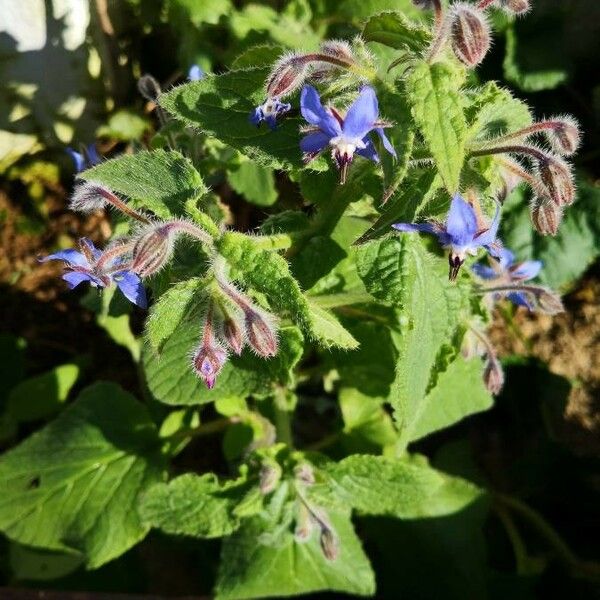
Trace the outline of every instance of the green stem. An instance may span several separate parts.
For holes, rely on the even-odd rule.
[[[516,567],[518,575],[526,575],[529,573],[528,564],[529,557],[523,540],[508,510],[497,503],[495,507],[495,511],[503,525],[512,546],[515,558]]]
[[[275,401],[274,406],[274,413],[276,433],[278,441],[287,445],[288,447],[293,448],[293,438],[291,424],[291,412],[279,407]]]
[[[172,441],[194,437],[201,437],[221,432],[237,420],[233,418],[221,418],[202,424],[197,427],[186,429],[181,429],[166,438],[167,440]]]

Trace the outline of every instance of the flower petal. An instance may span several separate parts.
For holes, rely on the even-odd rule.
[[[511,271],[511,279],[515,280],[520,280],[522,281],[532,279],[538,275],[543,265],[542,261],[525,261],[521,263],[514,266],[516,267]]]
[[[97,286],[97,280],[92,276],[90,274],[78,271],[70,271],[62,275],[62,279],[66,281],[69,289],[73,289],[83,282],[88,281]]]
[[[530,311],[533,310],[533,307],[523,292],[511,292],[506,295],[507,299],[517,306],[523,306],[529,309]]]
[[[83,155],[72,148],[67,146],[66,151],[70,156],[73,161],[75,170],[78,173],[84,170],[85,167],[85,163]]]
[[[320,152],[328,145],[330,138],[329,136],[321,131],[308,134],[300,140],[300,147],[303,152],[311,154]]]
[[[188,72],[188,77],[189,81],[199,81],[205,77],[205,73],[201,67],[197,64],[193,64],[190,68]]]
[[[90,143],[86,148],[87,162],[89,167],[94,166],[102,162],[102,157],[100,156],[94,143]]]
[[[43,257],[38,257],[37,261],[43,263],[52,260],[62,260],[71,265],[85,267],[90,267],[86,258],[81,252],[71,248],[56,252],[56,253]]]
[[[477,245],[484,246],[489,246],[493,244],[496,240],[500,219],[500,209],[501,208],[497,207],[495,215],[489,228],[478,235],[474,239]],[[495,254],[491,252],[493,255],[501,255],[504,249],[499,250],[495,250]]]
[[[263,121],[264,117],[263,113],[262,106],[258,106],[250,113],[249,117],[249,121],[253,124],[257,126],[259,126],[262,121]]]
[[[511,266],[514,262],[515,258],[514,253],[506,248],[501,248],[497,253],[497,258],[500,265],[503,270]]]
[[[499,277],[499,275],[492,267],[485,265],[481,263],[477,263],[472,266],[471,269],[479,278],[486,280],[491,280],[495,279]]]
[[[477,230],[477,221],[475,212],[471,205],[464,200],[459,194],[455,194],[452,200],[447,219],[446,230],[454,245],[459,246],[468,246],[472,243]]]
[[[366,147],[356,150],[356,154],[373,161],[376,163],[380,162],[379,156],[373,143],[368,136],[362,139]]]
[[[317,90],[311,86],[307,85],[302,88],[300,103],[302,116],[311,124],[318,127],[331,138],[340,135],[342,131],[338,122],[332,114],[328,110],[323,107]]]
[[[350,138],[362,139],[372,130],[379,113],[376,94],[373,88],[369,86],[364,86],[359,95],[349,109],[344,120],[343,131],[344,135]]]
[[[387,151],[389,153],[395,158],[397,158],[396,152],[393,146],[389,140],[383,128],[380,127],[375,129],[376,133],[378,134],[382,141],[384,147]]]
[[[113,279],[125,297],[131,302],[137,305],[141,308],[147,308],[147,299],[145,289],[139,276],[131,271],[123,271],[113,275]]]

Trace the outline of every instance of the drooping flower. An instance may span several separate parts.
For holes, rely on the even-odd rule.
[[[400,232],[422,232],[435,235],[442,246],[449,249],[449,280],[455,280],[462,265],[468,255],[476,255],[479,248],[483,248],[493,256],[497,256],[500,251],[500,246],[496,240],[500,214],[498,209],[489,227],[482,227],[478,222],[477,214],[474,208],[457,193],[453,198],[445,225],[435,221],[420,223],[398,223],[391,226]]]
[[[473,265],[472,270],[479,278],[495,286],[502,285],[510,285],[516,283],[524,282],[534,278],[538,275],[542,267],[542,261],[531,261],[515,262],[515,256],[510,250],[502,248],[498,253],[497,260],[491,261],[491,267],[480,263]],[[494,293],[495,298],[505,297],[517,306],[524,306],[533,311],[533,306],[529,300],[526,293],[518,290],[504,293]]]
[[[79,152],[70,147],[66,147],[66,151],[70,156],[73,161],[76,173],[79,173],[84,170],[100,163],[102,159],[98,152],[94,143],[92,143],[83,148],[81,152]]]
[[[62,260],[65,264],[65,272],[62,277],[67,283],[69,289],[73,289],[83,282],[89,282],[94,288],[107,288],[114,282],[128,300],[142,308],[147,308],[147,300],[144,287],[138,275],[129,270],[123,260],[123,251],[124,247],[116,246],[104,252],[96,248],[88,238],[81,238],[79,242],[81,252],[74,249],[66,249],[47,256],[38,258],[39,262],[46,262],[52,260]]]
[[[323,106],[316,88],[306,85],[301,92],[301,114],[312,127],[306,130],[308,134],[299,143],[307,161],[311,160],[321,153],[327,147],[331,148],[332,156],[340,170],[341,184],[345,182],[348,167],[356,154],[379,163],[379,156],[369,135],[373,130],[379,135],[386,151],[395,157],[396,153],[384,131],[389,124],[379,119],[378,101],[374,89],[369,86],[364,86],[344,117],[333,108]]]
[[[282,102],[276,97],[268,97],[263,104],[255,108],[251,113],[249,119],[252,124],[259,126],[264,121],[273,132],[276,128],[277,118],[287,112],[291,109],[291,104]]]

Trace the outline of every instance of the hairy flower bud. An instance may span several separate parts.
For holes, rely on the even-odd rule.
[[[581,139],[579,125],[575,119],[569,115],[565,115],[548,121],[551,126],[545,131],[547,139],[554,150],[558,153],[567,156],[574,154],[578,149]]]
[[[491,34],[489,25],[483,12],[471,5],[463,3],[452,5],[451,37],[452,49],[459,60],[468,67],[475,67],[483,60],[491,45]]]
[[[320,44],[320,52],[329,56],[343,60],[349,63],[356,62],[350,45],[346,41],[340,40],[326,40]]]
[[[276,328],[273,317],[264,311],[252,307],[245,311],[245,319],[246,333],[249,344],[255,351],[259,355],[266,358],[277,355],[278,345],[276,333]]]
[[[531,7],[530,0],[499,0],[499,7],[503,9],[506,13],[517,15],[522,15],[528,12]]]
[[[556,235],[558,231],[562,218],[562,208],[558,206],[548,198],[541,196],[537,196],[533,198],[530,211],[532,222],[536,230],[543,235]]]
[[[143,97],[148,101],[156,103],[158,98],[162,91],[160,85],[156,79],[152,75],[146,74],[139,78],[137,85],[138,90]]]
[[[281,478],[282,472],[281,466],[275,460],[271,460],[262,464],[260,471],[259,478],[259,489],[262,495],[266,495],[274,491]]]
[[[314,529],[315,523],[313,518],[304,502],[299,502],[296,514],[296,525],[294,535],[297,542],[302,543],[307,542],[310,538]]]
[[[222,348],[212,339],[212,344],[201,344],[194,355],[193,360],[193,366],[194,370],[204,381],[208,389],[213,389],[217,377],[227,359],[227,352]]]
[[[309,63],[305,56],[294,53],[286,54],[278,60],[267,80],[266,85],[266,94],[268,98],[282,98],[299,88],[307,77],[309,70]]]
[[[540,287],[536,295],[537,304],[540,311],[550,315],[558,314],[564,312],[564,306],[560,296],[555,292],[546,288]]]
[[[483,374],[483,380],[487,390],[491,393],[495,395],[499,394],[504,384],[504,373],[501,365],[495,356],[488,355]]]
[[[315,479],[313,468],[307,463],[302,463],[295,468],[294,473],[297,480],[305,485],[314,485]]]
[[[160,271],[171,259],[173,252],[175,238],[173,229],[169,223],[161,223],[161,224],[150,226],[140,235],[134,247],[133,253],[132,270],[141,277],[148,277]]]
[[[539,176],[549,196],[556,205],[561,206],[572,204],[575,198],[575,186],[571,169],[567,163],[556,157],[549,156],[539,161],[538,166],[538,170]]]
[[[338,537],[332,528],[322,526],[319,541],[323,554],[327,560],[334,561],[338,558],[340,547],[339,549],[340,542]]]

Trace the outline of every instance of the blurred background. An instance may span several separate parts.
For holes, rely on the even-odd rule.
[[[378,575],[378,598],[397,598],[400,568],[405,598],[477,598],[600,597],[598,573],[588,561],[599,561],[600,418],[600,12],[599,0],[533,0],[533,12],[516,22],[497,15],[494,48],[475,77],[498,80],[530,105],[537,117],[571,112],[580,122],[585,136],[576,161],[579,195],[555,238],[541,238],[530,227],[525,192],[517,189],[508,200],[502,236],[521,260],[536,256],[546,264],[542,281],[565,294],[566,313],[554,317],[501,309],[491,333],[507,371],[507,383],[494,408],[416,445],[438,467],[524,498],[546,521],[536,528],[526,516],[517,528],[507,515],[485,520],[474,510],[443,519],[409,523],[365,518],[358,527]],[[140,332],[143,315],[106,311],[94,293],[68,293],[55,263],[37,264],[36,256],[73,245],[84,235],[101,244],[111,236],[115,226],[108,215],[79,216],[66,209],[76,170],[67,149],[95,148],[103,158],[158,144],[155,107],[137,92],[137,79],[150,72],[164,89],[186,80],[191,65],[216,74],[232,66],[236,58],[255,45],[268,45],[274,61],[284,49],[315,47],[322,38],[356,36],[366,16],[384,10],[398,10],[426,19],[408,0],[288,0],[256,2],[241,0],[0,0],[0,357],[0,449],[9,448],[58,412],[85,385],[100,378],[115,381],[140,397],[135,361],[138,346],[131,331]],[[38,552],[0,539],[0,586],[173,595],[210,593],[216,567],[218,543],[177,540],[153,532],[141,545],[97,571],[85,572],[73,557]],[[204,140],[204,154],[220,158],[207,168],[208,182],[229,214],[231,226],[247,231],[270,213],[272,204],[298,201],[296,185],[270,170],[247,166],[235,152]],[[242,186],[241,170],[251,169],[255,187]],[[209,442],[203,441],[204,460],[213,468]],[[373,44],[372,51],[393,58],[393,51]]]

